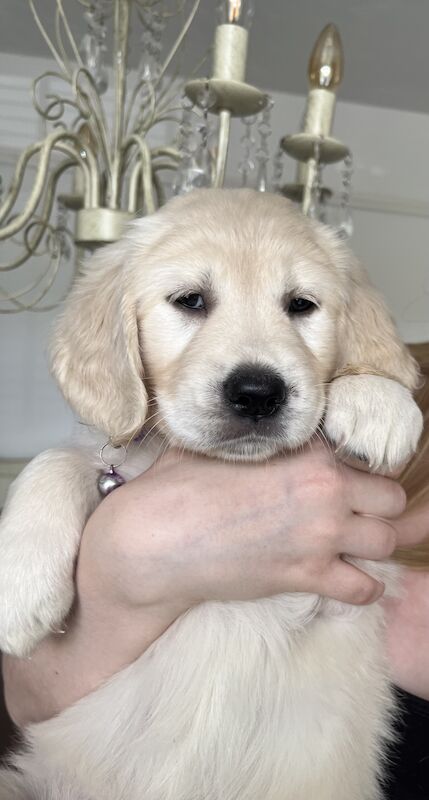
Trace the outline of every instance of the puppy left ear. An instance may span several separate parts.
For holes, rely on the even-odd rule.
[[[383,299],[370,283],[365,271],[360,265],[354,264],[352,268],[352,288],[349,302],[343,310],[340,325],[340,335],[339,372],[349,367],[364,372],[366,367],[376,373],[396,380],[412,391],[418,388],[420,372],[417,363],[399,337],[394,321]]]
[[[147,412],[147,395],[143,380],[143,368],[140,352],[136,303],[126,266],[129,258],[127,239],[102,248],[87,262],[84,273],[78,278],[66,301],[65,306],[54,331],[51,348],[51,369],[66,399],[83,420],[101,430],[115,443],[126,443],[142,429]]]
[[[394,379],[406,386],[412,392],[419,386],[420,371],[418,365],[400,338],[392,317],[382,297],[371,284],[367,273],[348,248],[335,234],[324,225],[315,224],[322,247],[329,253],[340,275],[345,276],[348,288],[341,304],[340,321],[338,336],[339,346],[337,365],[337,373],[353,371],[357,374],[369,372]]]

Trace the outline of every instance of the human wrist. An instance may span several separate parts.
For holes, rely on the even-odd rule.
[[[175,505],[174,491],[145,475],[130,482],[113,493],[102,502],[88,521],[81,540],[76,579],[79,591],[89,598],[97,595],[119,612],[129,613],[131,609],[142,616],[153,613],[160,619],[171,622],[196,602],[191,592],[192,583],[183,578],[185,564],[178,568],[180,527],[170,511]]]

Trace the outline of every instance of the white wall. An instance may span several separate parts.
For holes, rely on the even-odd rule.
[[[403,336],[408,342],[429,340],[429,147],[429,116],[339,102],[334,133],[350,146],[355,156],[354,195],[355,232],[351,246],[368,267],[375,283],[384,293],[395,316]],[[28,457],[67,438],[72,430],[73,420],[48,374],[45,356],[47,341],[54,314],[26,314],[0,316],[0,458]],[[0,54],[0,151],[0,173],[11,175],[11,164],[22,148],[41,135],[40,122],[31,107],[26,87],[45,66],[39,59],[17,59]],[[302,113],[304,98],[276,94],[273,116],[273,146],[283,134],[297,131]],[[244,131],[240,122],[234,125],[231,148],[230,180],[235,183],[240,137]],[[292,180],[295,167],[290,160],[286,179]],[[4,261],[6,246],[2,245],[0,261]],[[338,176],[333,170],[331,179],[338,184]]]

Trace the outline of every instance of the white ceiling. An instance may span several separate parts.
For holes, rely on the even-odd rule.
[[[311,47],[321,28],[328,22],[335,22],[340,30],[344,45],[346,64],[345,78],[339,96],[348,101],[420,112],[429,113],[429,0],[255,0],[256,12],[251,37],[247,79],[264,88],[302,94],[306,92],[306,66]],[[26,0],[0,0],[0,51],[28,55],[47,56],[46,46],[32,19]],[[216,0],[201,0],[201,8],[188,42],[188,64],[196,62],[212,38]],[[79,39],[84,29],[78,0],[63,0],[67,14]],[[34,0],[42,18],[53,20],[54,0]],[[138,49],[139,38],[134,32],[134,48]]]

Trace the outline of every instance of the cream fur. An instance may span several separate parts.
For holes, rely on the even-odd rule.
[[[325,431],[335,445],[362,457],[380,471],[396,468],[414,453],[422,423],[411,394],[417,383],[417,368],[397,335],[386,308],[347,249],[327,229],[302,217],[283,199],[250,191],[204,190],[173,201],[153,217],[133,222],[123,240],[95,254],[68,300],[53,338],[52,369],[67,399],[86,422],[119,442],[128,443],[138,432],[156,429],[157,439],[148,434],[148,448],[129,444],[127,477],[141,473],[153,462],[159,442],[167,442],[222,458],[256,460],[301,445],[311,437],[325,414]],[[28,794],[16,788],[0,798],[49,800],[56,785],[64,800],[326,800],[376,800],[381,797],[378,776],[393,705],[383,650],[383,621],[380,607],[356,608],[297,593],[248,603],[206,603],[184,615],[133,665],[54,720],[28,728],[29,753],[15,759],[23,777],[4,776],[3,781],[28,782]],[[73,565],[85,521],[96,505],[97,448],[89,447],[43,453],[26,469],[13,488],[0,529],[0,648],[23,655],[51,630],[60,627],[73,599]],[[291,389],[286,410],[271,433],[237,435],[223,411],[219,386],[234,368],[245,362],[274,368]],[[185,312],[173,303],[177,295],[203,291],[210,305],[207,314]],[[319,306],[312,315],[293,318],[284,311],[290,296],[307,296]],[[337,369],[362,362],[401,381],[371,375],[345,376],[329,383]],[[391,566],[366,564],[371,572],[395,583]]]

